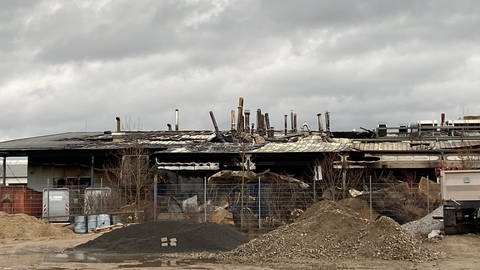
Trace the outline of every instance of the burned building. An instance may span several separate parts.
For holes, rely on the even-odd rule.
[[[158,200],[167,202],[164,211],[174,212],[185,207],[182,203],[194,196],[207,207],[207,182],[212,183],[219,180],[208,180],[214,175],[223,171],[230,171],[260,175],[258,183],[247,177],[250,184],[246,191],[237,188],[238,181],[231,180],[233,187],[226,193],[233,194],[245,194],[254,199],[263,195],[258,192],[263,182],[268,183],[279,182],[291,184],[290,178],[303,183],[301,192],[308,190],[308,200],[313,201],[332,192],[345,197],[348,188],[363,188],[366,177],[373,176],[374,181],[382,181],[382,171],[392,172],[402,181],[402,175],[413,174],[417,180],[422,176],[434,179],[438,170],[448,168],[480,168],[480,139],[476,135],[470,119],[467,133],[465,125],[460,128],[444,120],[440,125],[407,125],[393,129],[385,124],[380,126],[375,131],[366,129],[362,132],[336,132],[330,130],[330,113],[317,114],[318,130],[314,130],[307,124],[298,127],[296,112],[290,112],[290,128],[287,114],[285,114],[283,130],[275,130],[270,124],[270,114],[257,110],[254,124],[249,110],[245,110],[242,97],[236,110],[232,110],[230,130],[223,131],[218,127],[214,114],[210,112],[213,130],[188,131],[179,129],[177,109],[175,128],[164,131],[122,131],[119,117],[115,132],[72,132],[0,142],[0,151],[4,157],[28,156],[27,187],[40,193],[46,188],[65,188],[82,193],[85,188],[117,187],[118,198],[112,201],[138,208],[140,203],[158,205]],[[77,199],[71,199],[70,206],[80,204]],[[262,206],[258,205],[256,215],[260,215]],[[2,179],[6,183],[5,172]],[[148,213],[156,217],[158,213]]]

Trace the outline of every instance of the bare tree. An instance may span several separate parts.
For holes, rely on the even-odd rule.
[[[336,153],[325,154],[322,160],[315,160],[312,171],[314,171],[316,167],[320,166],[322,176],[319,180],[320,184],[320,188],[323,192],[323,197],[333,200],[340,200],[346,197],[346,191],[351,188],[359,188],[365,179],[368,172],[368,168],[350,168],[349,164]]]
[[[118,207],[129,205],[134,206],[134,210],[136,211],[140,210],[142,203],[146,198],[146,187],[150,187],[153,183],[153,178],[154,168],[150,166],[150,161],[148,153],[145,149],[140,146],[135,146],[121,150],[118,154],[117,162],[105,169],[108,186],[112,189],[111,196],[115,197],[117,202],[122,203]]]

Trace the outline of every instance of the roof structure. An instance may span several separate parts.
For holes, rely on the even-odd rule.
[[[184,131],[180,132],[166,131],[147,131],[143,132],[125,132],[121,133],[101,132],[73,132],[26,138],[0,142],[0,151],[6,152],[11,151],[20,151],[63,150],[100,150],[119,149],[131,147],[137,145],[147,148],[160,149],[207,141],[213,134],[209,131]]]
[[[377,141],[379,142],[352,142],[351,145],[352,149],[359,151],[366,152],[433,152],[452,151],[460,149],[469,149],[480,148],[480,140],[452,140],[448,141],[409,141],[387,142]]]
[[[102,133],[92,132],[69,132],[71,133],[66,133],[49,135],[34,137],[19,139],[8,141],[0,142],[0,151],[16,150],[16,151],[47,150],[52,150],[71,149],[80,147],[84,147],[90,140],[98,136],[102,136]]]
[[[296,134],[283,137],[267,138],[257,141],[253,138],[245,141],[245,135],[239,137],[234,134],[218,134],[208,131],[132,131],[116,133],[106,132],[74,132],[41,136],[0,142],[0,151],[5,153],[68,150],[106,150],[123,149],[137,146],[153,150],[159,154],[164,153],[168,154],[181,153],[207,153],[211,154],[220,153],[235,153],[244,152],[261,154],[262,153],[317,153],[348,152],[353,151],[386,153],[397,152],[401,153],[455,151],[462,149],[480,149],[480,140],[414,141],[379,141],[360,142],[349,139],[333,139],[315,134]]]
[[[325,141],[322,137],[313,135],[315,136],[311,136],[300,138],[294,142],[270,142],[259,148],[251,151],[251,152],[256,153],[313,153],[317,152],[321,153],[336,152],[347,152],[351,150],[351,144],[349,143],[333,141],[331,142]]]

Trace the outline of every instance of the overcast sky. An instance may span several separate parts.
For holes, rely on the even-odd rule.
[[[35,1],[3,0],[0,4],[0,140],[71,131],[101,131],[115,129],[115,116],[121,116],[125,129],[165,130],[167,122],[174,123],[174,108],[180,109],[180,129],[212,129],[208,111],[213,110],[222,129],[228,129],[230,109],[236,109],[239,95],[245,97],[245,107],[253,111],[259,108],[270,114],[272,125],[281,129],[284,114],[296,110],[300,123],[307,122],[315,128],[317,112],[330,111],[333,130],[349,130],[361,127],[372,128],[384,121],[394,125],[424,119],[439,119],[440,112],[445,112],[448,119],[455,119],[465,114],[480,114],[480,1],[383,1],[297,1],[247,1],[129,1]]]

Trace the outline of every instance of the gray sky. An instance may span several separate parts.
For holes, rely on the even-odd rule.
[[[315,127],[315,113],[331,111],[333,130],[348,130],[361,127],[373,128],[383,120],[393,125],[427,119],[438,119],[441,112],[445,112],[448,119],[455,119],[465,114],[480,114],[480,1],[337,1],[275,1],[211,1],[31,1],[5,0],[0,2],[0,140],[70,131],[101,131],[114,129],[116,115],[121,116],[125,128],[164,131],[167,122],[173,123],[175,107],[180,110],[181,129],[211,129],[208,111],[213,110],[222,129],[229,129],[229,111],[236,108],[239,96],[244,96],[246,108],[253,111],[259,108],[270,114],[273,127],[282,127],[283,114],[296,110],[300,123],[307,122]]]

